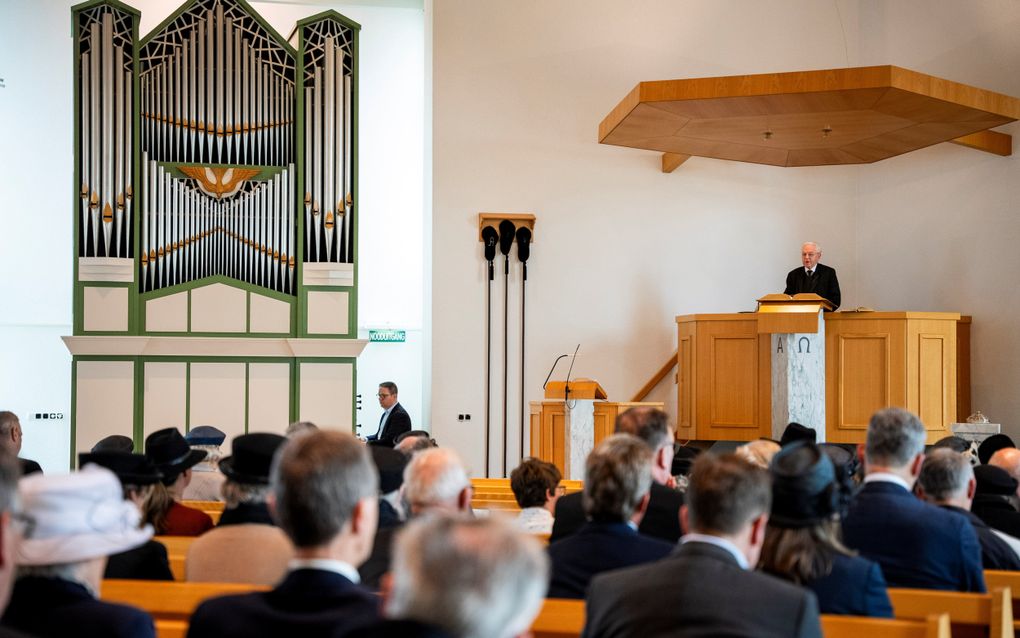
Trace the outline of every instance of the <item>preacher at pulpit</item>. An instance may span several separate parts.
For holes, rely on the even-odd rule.
[[[791,295],[802,293],[815,293],[829,301],[833,305],[833,309],[838,308],[841,302],[841,297],[839,285],[835,269],[819,263],[822,253],[821,249],[816,242],[805,242],[801,249],[802,266],[791,271],[787,276],[784,294]]]

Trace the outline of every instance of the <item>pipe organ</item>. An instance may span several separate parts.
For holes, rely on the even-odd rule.
[[[355,425],[355,361],[367,342],[357,339],[357,220],[358,24],[331,10],[297,22],[288,41],[243,0],[188,0],[145,37],[138,36],[139,12],[118,0],[90,0],[72,8],[74,32],[75,142],[74,225],[76,236],[73,335],[63,338],[73,357],[72,459],[105,435],[123,433],[140,444],[148,432],[170,425],[213,424],[231,436],[249,431],[283,431],[289,421],[302,420],[350,430]]]

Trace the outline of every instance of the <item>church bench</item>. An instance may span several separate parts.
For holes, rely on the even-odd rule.
[[[988,636],[992,638],[1014,638],[1011,590],[1007,587],[995,587],[985,594],[899,588],[889,588],[888,593],[893,606],[895,619],[924,620],[931,614],[948,613],[951,618],[953,636]]]
[[[161,543],[166,547],[170,568],[176,581],[183,581],[185,578],[185,567],[186,557],[191,544],[197,537],[191,536],[154,536],[153,540]]]
[[[543,603],[542,607],[531,628],[534,638],[575,638],[580,636],[585,620],[585,604],[583,600],[547,598]]]
[[[266,586],[247,584],[219,583],[198,583],[105,579],[100,586],[100,598],[105,601],[129,605],[145,610],[156,620],[179,621],[186,623],[199,603],[209,598],[226,595],[269,590]]]
[[[989,589],[1000,587],[1009,587],[1012,594],[1012,611],[1014,619],[1014,629],[1020,631],[1020,592],[1020,572],[1014,571],[986,570],[984,574],[986,585]]]
[[[177,620],[157,619],[155,622],[155,628],[156,638],[185,638],[187,633],[189,623],[185,620]]]
[[[951,638],[950,618],[947,613],[929,615],[925,620],[901,620],[824,614],[820,616],[822,631],[824,638]]]

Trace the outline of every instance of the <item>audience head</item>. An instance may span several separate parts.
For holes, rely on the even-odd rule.
[[[411,522],[398,536],[395,545],[391,585],[385,609],[386,615],[393,618],[414,620],[439,627],[455,638],[511,638],[527,631],[538,612],[548,585],[548,559],[537,541],[498,518],[466,519],[436,514]]]
[[[470,511],[470,504],[472,488],[460,458],[453,450],[445,448],[434,448],[421,451],[413,457],[404,472],[403,498],[410,508],[410,514],[415,515],[427,510]]]
[[[971,464],[965,455],[948,448],[934,449],[926,456],[917,480],[920,496],[931,503],[942,505],[950,505],[969,510],[976,488],[976,481]]]
[[[299,421],[288,424],[285,434],[287,438],[294,438],[309,433],[314,432],[319,430],[318,426],[309,421]]]
[[[736,447],[735,453],[745,460],[761,468],[768,468],[773,457],[780,451],[781,447],[778,443],[769,439],[759,439]]]
[[[89,464],[94,464],[107,469],[114,473],[120,482],[122,487],[124,499],[130,501],[140,508],[142,508],[154,485],[161,482],[163,476],[146,456],[139,454],[116,452],[93,452],[79,454],[79,467],[84,467]]]
[[[784,447],[773,459],[769,469],[772,480],[772,505],[761,556],[761,569],[797,583],[804,583],[829,573],[832,568],[832,556],[836,553],[849,554],[839,539],[838,517],[844,500],[834,465],[828,454],[812,442],[800,441]]]
[[[318,431],[292,439],[277,456],[273,464],[271,480],[277,522],[299,551],[338,547],[345,555],[344,560],[357,566],[370,554],[378,516],[378,478],[366,446],[349,434],[335,431]]]
[[[206,452],[206,457],[202,460],[209,465],[216,467],[222,455],[221,447],[226,437],[225,433],[212,426],[204,425],[193,428],[185,435],[185,439],[192,449]]]
[[[232,442],[232,454],[219,461],[219,468],[225,477],[221,490],[227,507],[234,508],[241,504],[258,504],[265,503],[268,497],[272,462],[279,449],[289,440],[285,436],[269,433],[251,433],[235,437]]]
[[[18,480],[20,476],[20,470],[15,456],[4,448],[0,448],[0,613],[8,605],[15,568],[14,518],[19,515],[17,497]]]
[[[131,438],[123,435],[110,435],[97,442],[91,449],[91,453],[105,453],[109,452],[130,454],[134,453],[134,443]]]
[[[544,507],[553,513],[559,494],[557,489],[562,477],[560,471],[554,464],[534,458],[526,458],[510,474],[510,486],[516,501],[521,508]]]
[[[652,454],[645,443],[630,434],[615,434],[603,440],[589,455],[586,461],[585,476],[582,498],[583,506],[588,517],[595,522],[629,522],[635,517],[639,523],[646,506],[652,478],[651,472]]]
[[[395,449],[409,457],[422,450],[438,447],[435,439],[431,438],[430,433],[424,430],[413,430],[400,434],[395,440]]]
[[[22,445],[22,429],[17,415],[9,411],[0,411],[0,446],[15,456],[20,453]]]
[[[403,475],[408,463],[408,457],[393,449],[383,446],[368,446],[379,477],[379,490],[382,495],[387,495],[398,491],[403,483]]]
[[[1009,436],[1002,434],[995,434],[982,441],[978,448],[978,456],[981,464],[988,464],[992,456],[1001,449],[1012,448],[1017,447]]]
[[[672,476],[672,465],[674,450],[675,431],[665,411],[650,407],[633,407],[618,415],[615,422],[615,433],[630,434],[645,442],[653,454],[653,479],[660,484],[666,484]]]
[[[1010,497],[1016,494],[1018,487],[1018,481],[1009,475],[1006,471],[999,467],[991,465],[980,465],[972,468],[976,482],[976,495]]]
[[[797,441],[807,441],[815,444],[817,438],[817,434],[815,430],[805,426],[796,422],[790,422],[783,432],[780,439],[779,444],[782,448]]]
[[[733,454],[720,455],[702,454],[694,463],[686,495],[686,503],[681,509],[681,521],[685,532],[706,534],[727,538],[739,547],[751,565],[757,564],[771,502],[771,489],[768,472]]]
[[[989,459],[988,464],[1005,470],[1011,477],[1020,481],[1020,450],[1013,447],[1007,447],[996,451]]]
[[[870,473],[878,471],[896,473],[910,483],[915,479],[923,461],[926,432],[925,428],[917,416],[903,409],[893,407],[878,411],[871,417],[868,428],[865,449],[866,471]]]
[[[147,437],[145,443],[145,454],[163,475],[163,484],[168,487],[178,486],[180,490],[184,488],[178,484],[183,482],[185,487],[190,478],[190,469],[195,465],[203,460],[207,455],[206,451],[192,450],[177,428],[167,428],[153,432]]]
[[[972,442],[957,436],[951,435],[938,440],[932,446],[933,449],[940,449],[947,448],[960,453],[970,455],[972,448]]]
[[[120,483],[113,472],[95,465],[90,465],[77,472],[53,476],[31,475],[19,481],[19,496],[26,521],[30,521],[17,547],[18,574],[54,577],[79,583],[95,594],[101,580],[107,556],[139,546],[152,536],[152,528],[139,528],[139,513],[135,505],[124,500]]]

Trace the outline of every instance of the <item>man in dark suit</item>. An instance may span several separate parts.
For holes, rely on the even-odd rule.
[[[972,512],[991,527],[1015,538],[1020,538],[1020,515],[1013,503],[1017,489],[1017,481],[1002,468],[994,465],[981,465],[973,469],[976,479],[976,491],[971,508]]]
[[[267,592],[214,598],[202,603],[192,616],[188,632],[190,638],[252,638],[294,635],[326,638],[375,621],[378,616],[378,599],[359,584],[357,568],[370,553],[378,515],[378,477],[366,447],[349,434],[333,431],[318,431],[292,440],[284,447],[274,468],[275,511],[280,526],[293,543],[295,550],[289,573],[277,587]]]
[[[925,427],[915,415],[900,408],[887,408],[874,414],[869,423],[864,451],[866,474],[863,487],[852,500],[843,523],[843,537],[846,545],[864,557],[879,563],[889,587],[902,587],[985,592],[981,560],[981,550],[975,530],[965,516],[924,502],[910,493],[924,461]]]
[[[384,411],[380,419],[379,426],[376,434],[365,437],[369,443],[375,445],[382,445],[393,448],[397,437],[403,433],[411,431],[412,427],[411,421],[407,411],[398,403],[398,388],[393,382],[384,382],[379,385],[377,397],[380,405]]]
[[[617,434],[603,440],[589,455],[586,461],[583,500],[584,508],[589,519],[578,532],[548,546],[552,569],[548,598],[584,598],[591,578],[599,573],[659,560],[672,552],[674,544],[639,534],[637,528],[647,506],[651,481],[651,452],[641,439],[625,434]]]
[[[642,534],[675,543],[681,535],[678,513],[683,501],[683,495],[672,488],[674,482],[671,472],[674,449],[674,430],[665,412],[650,407],[637,407],[628,410],[618,416],[615,423],[615,432],[630,434],[644,441],[653,452],[652,477],[649,502],[638,531]],[[579,530],[586,521],[581,492],[562,496],[557,502],[550,542],[555,542]]]
[[[821,637],[816,597],[813,593],[763,573],[752,571],[761,552],[771,499],[770,479],[765,471],[730,453],[722,456],[702,455],[694,462],[685,505],[680,512],[687,533],[673,554],[657,562],[599,575],[592,580],[587,598],[584,638],[645,638],[649,636]]]
[[[784,293],[790,295],[801,293],[815,293],[831,302],[834,310],[840,306],[841,296],[839,285],[835,269],[819,263],[822,253],[821,248],[814,242],[807,242],[802,245],[801,255],[803,267],[797,268],[788,273]]]
[[[0,447],[4,448],[15,457],[19,456],[22,446],[23,432],[17,415],[9,411],[0,411]],[[36,461],[22,458],[17,458],[22,476],[38,473],[42,473],[42,469]]]
[[[923,464],[918,479],[919,493],[926,501],[964,516],[970,523],[977,535],[981,548],[983,568],[993,570],[1020,570],[1020,558],[1000,535],[970,510],[976,489],[976,481],[968,457],[952,450],[943,448],[934,450],[928,455]]]

